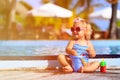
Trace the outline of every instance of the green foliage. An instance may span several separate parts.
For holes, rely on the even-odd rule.
[[[24,21],[23,17],[19,16],[21,15],[16,14],[15,17],[17,23],[21,23],[24,27],[25,23],[25,19]]]
[[[3,17],[0,15],[0,25],[3,25],[4,23]]]
[[[119,29],[120,27],[120,20],[117,20],[116,25]]]

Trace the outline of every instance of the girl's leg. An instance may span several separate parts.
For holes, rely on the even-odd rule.
[[[62,66],[63,71],[66,72],[73,72],[73,70],[70,64],[71,64],[70,60],[71,59],[62,54],[59,54],[58,56],[58,60],[59,62]]]
[[[80,68],[79,72],[92,72],[96,71],[99,67],[99,62],[95,61],[94,62],[90,62],[87,66],[84,66]]]

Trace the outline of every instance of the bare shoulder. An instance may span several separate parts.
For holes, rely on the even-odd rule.
[[[74,42],[74,40],[70,40],[68,43],[67,47],[65,48],[70,48],[70,50],[73,46]]]
[[[92,42],[89,40],[88,42],[88,46],[93,46]]]
[[[69,44],[73,44],[74,42],[74,40],[70,40],[69,43]]]

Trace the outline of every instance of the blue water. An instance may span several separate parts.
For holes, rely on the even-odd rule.
[[[28,40],[30,41],[25,40],[15,41],[11,41],[7,40],[9,41],[0,41],[0,56],[35,56],[40,55],[38,56],[43,55],[58,55],[59,53],[63,53],[67,54],[65,52],[65,48],[67,45],[68,41],[58,40],[51,41],[47,40],[40,40],[34,41],[34,40],[32,41]],[[92,40],[92,42],[95,48],[97,54],[120,54],[120,40]]]

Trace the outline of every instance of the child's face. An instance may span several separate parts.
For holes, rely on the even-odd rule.
[[[71,29],[72,33],[75,38],[76,39],[83,38],[85,36],[84,33],[85,29],[86,31],[85,24],[84,22],[77,22],[75,23],[74,23],[73,27]]]

